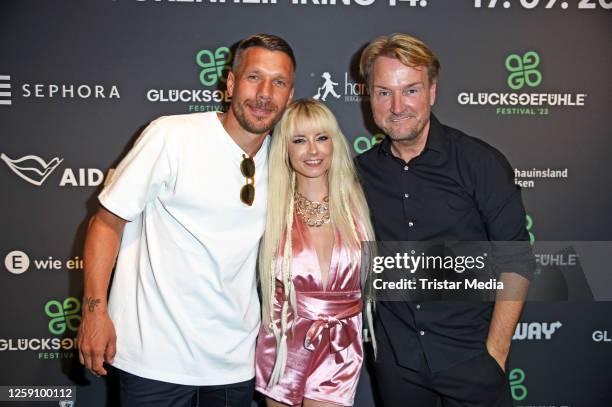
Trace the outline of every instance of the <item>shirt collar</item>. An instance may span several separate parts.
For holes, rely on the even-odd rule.
[[[442,125],[432,112],[430,115],[430,124],[428,136],[424,150],[431,150],[443,153],[446,151],[446,140],[443,127]],[[379,145],[379,152],[389,156],[391,153],[391,144],[388,137],[385,137]]]

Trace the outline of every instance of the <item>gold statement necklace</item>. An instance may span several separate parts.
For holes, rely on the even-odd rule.
[[[323,198],[323,202],[310,201],[296,190],[295,195],[295,202],[297,214],[301,217],[306,224],[311,227],[319,227],[330,222],[329,207],[329,198],[327,197]]]

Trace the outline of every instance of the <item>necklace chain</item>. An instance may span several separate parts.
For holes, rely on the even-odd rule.
[[[298,214],[309,227],[319,227],[330,222],[329,207],[329,198],[325,197],[322,202],[312,201],[309,200],[296,190],[295,195],[296,210]]]

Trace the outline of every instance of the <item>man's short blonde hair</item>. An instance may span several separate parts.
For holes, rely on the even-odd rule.
[[[378,57],[385,56],[399,60],[403,64],[412,68],[421,67],[426,67],[430,84],[436,82],[440,68],[440,64],[438,59],[428,46],[418,39],[409,35],[400,33],[395,33],[390,35],[378,37],[367,46],[362,53],[360,60],[360,73],[365,79],[369,87],[370,84],[372,67],[375,61]]]

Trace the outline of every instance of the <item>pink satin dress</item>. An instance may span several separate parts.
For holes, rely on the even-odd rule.
[[[308,227],[299,216],[295,215],[292,236],[293,255],[292,262],[292,274],[297,303],[297,318],[289,311],[287,336],[288,356],[284,374],[275,386],[268,388],[267,385],[274,365],[276,353],[276,341],[273,333],[267,333],[262,325],[259,333],[256,350],[256,389],[271,399],[290,405],[301,404],[304,398],[346,406],[352,406],[363,360],[360,276],[360,252],[343,245],[339,233],[335,233],[328,278],[327,287],[323,287],[318,260]],[[283,295],[282,283],[278,274],[276,282],[276,296],[274,304],[275,322],[280,327],[279,321]]]

